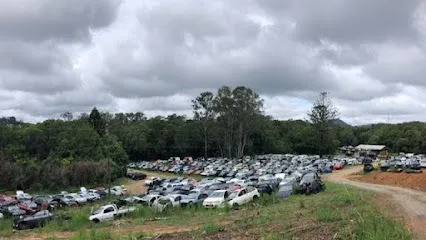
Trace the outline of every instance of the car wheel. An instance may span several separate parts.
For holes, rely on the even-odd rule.
[[[238,203],[235,203],[231,206],[235,209],[238,209],[239,205]]]
[[[19,223],[17,228],[20,230],[24,230],[28,228],[28,225],[25,223]]]
[[[258,200],[259,197],[256,195],[254,195],[252,200],[254,201]]]
[[[93,219],[93,221],[92,219],[93,223],[97,224],[101,222],[100,221],[99,219]]]

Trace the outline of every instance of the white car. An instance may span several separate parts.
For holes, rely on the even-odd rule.
[[[158,198],[163,197],[157,194],[149,194],[144,196],[140,199],[140,203],[147,204],[145,205],[151,206]]]
[[[210,194],[208,198],[206,198],[203,202],[203,206],[207,208],[221,207],[225,206],[225,202],[229,199],[230,194],[229,191],[225,190],[216,190]]]
[[[85,198],[80,195],[76,193],[73,193],[69,194],[64,196],[64,197],[72,201],[78,202],[76,203],[79,204],[79,205],[87,203],[87,198]]]
[[[426,168],[426,159],[421,159],[419,162],[421,168]]]
[[[279,183],[279,187],[290,185],[292,185],[296,180],[296,176],[289,176],[285,178]]]
[[[233,199],[228,202],[229,206],[235,207],[238,206],[242,205],[254,200],[258,199],[260,196],[260,195],[257,189],[248,187],[247,189],[245,188],[241,189],[238,193]]]
[[[274,178],[279,181],[281,181],[288,175],[285,173],[278,173],[276,174],[275,174]]]
[[[93,202],[99,200],[101,198],[99,194],[92,190],[88,190],[84,187],[82,187],[81,186],[80,191],[79,195],[83,198],[85,198],[88,200],[86,201]]]
[[[172,195],[163,196],[154,201],[154,202],[152,205],[156,210],[161,211],[162,211],[168,207],[178,207],[180,206],[180,202],[182,199],[183,198],[182,195],[176,194],[170,194]]]
[[[96,223],[113,220],[118,216],[128,214],[135,211],[137,209],[133,207],[125,208],[127,207],[119,208],[114,204],[109,204],[111,205],[106,205],[101,207],[90,215],[89,220],[95,223]]]
[[[144,184],[147,186],[151,184],[156,180],[159,180],[159,178],[155,177],[150,177],[144,181]]]
[[[240,185],[242,186],[245,185],[246,181],[245,180],[237,179],[239,178],[234,178],[228,181],[226,182],[229,183]]]
[[[17,191],[16,192],[16,199],[19,200],[32,200],[32,196],[29,194],[24,192],[24,191],[19,190]]]
[[[88,192],[87,193],[83,193],[79,194],[82,198],[86,198],[88,202],[93,202],[99,200],[100,200],[100,195],[96,193]]]
[[[110,191],[111,194],[117,196],[125,195],[127,194],[127,190],[128,189],[124,188],[124,186],[115,186],[111,188]]]

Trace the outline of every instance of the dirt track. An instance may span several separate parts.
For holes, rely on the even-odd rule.
[[[361,188],[374,191],[385,195],[391,197],[392,201],[403,210],[404,216],[411,231],[415,233],[419,239],[426,239],[426,192],[409,189],[398,187],[381,185],[361,182],[349,180],[351,174],[357,173],[362,170],[362,166],[337,171],[325,177],[328,180],[336,183],[347,184]]]

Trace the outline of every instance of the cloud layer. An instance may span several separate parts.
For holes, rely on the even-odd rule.
[[[105,111],[141,111],[149,116],[174,113],[191,115],[190,100],[202,91],[216,89],[223,85],[245,85],[259,92],[265,100],[266,112],[278,119],[305,118],[311,102],[320,91],[330,91],[344,121],[354,124],[389,121],[396,122],[416,120],[424,121],[426,81],[422,79],[426,72],[425,35],[426,31],[425,4],[419,0],[396,1],[372,0],[326,0],[316,3],[306,0],[234,0],[145,1],[129,0],[72,0],[66,1],[44,0],[4,0],[0,5],[0,115],[13,115],[32,122],[58,116],[64,111],[85,112],[96,106]]]

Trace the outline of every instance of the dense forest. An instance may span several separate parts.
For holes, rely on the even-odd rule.
[[[24,123],[13,117],[0,118],[0,189],[14,190],[18,188],[27,189],[58,189],[63,187],[99,184],[104,184],[124,174],[125,170],[124,166],[128,161],[150,160],[174,156],[211,157],[215,156],[234,157],[257,154],[276,153],[318,154],[324,145],[319,140],[311,121],[293,120],[275,120],[263,114],[263,102],[255,92],[245,87],[230,88],[222,87],[214,94],[210,92],[201,93],[192,103],[195,115],[190,117],[175,115],[147,118],[142,112],[130,113],[112,113],[99,111],[95,108],[89,113],[74,117],[72,113],[66,112],[58,119],[51,119],[36,124]],[[338,146],[347,145],[354,146],[361,143],[372,144],[385,144],[394,152],[410,152],[419,153],[426,152],[426,124],[419,122],[396,124],[377,124],[353,127],[337,121],[330,121],[331,129],[329,143],[325,151],[329,153],[336,151]]]

